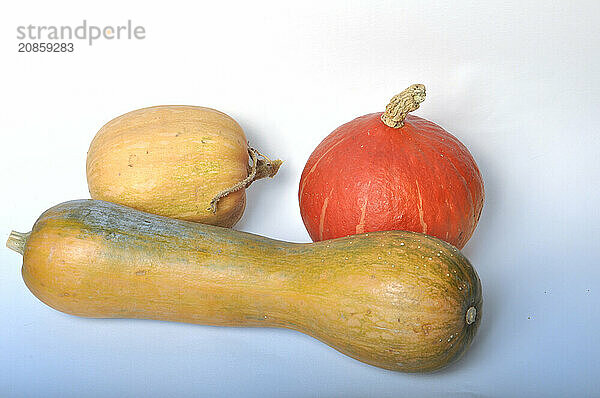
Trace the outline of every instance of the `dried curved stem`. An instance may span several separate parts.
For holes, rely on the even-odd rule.
[[[278,171],[283,162],[280,160],[272,160],[255,149],[251,147],[248,147],[248,152],[251,162],[248,175],[245,179],[226,189],[220,192],[211,200],[210,205],[207,210],[216,213],[218,201],[229,194],[248,187],[256,180],[268,177],[272,178]]]
[[[414,84],[393,97],[388,104],[385,111],[381,117],[382,122],[388,126],[394,128],[401,128],[404,124],[404,120],[407,114],[419,108],[421,102],[425,100],[426,95],[425,86],[421,84]]]

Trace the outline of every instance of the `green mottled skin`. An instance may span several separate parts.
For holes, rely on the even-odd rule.
[[[459,358],[468,347],[480,323],[482,299],[479,278],[466,258],[455,248],[440,240],[416,233],[394,231],[370,233],[315,243],[289,243],[224,228],[170,219],[103,201],[80,200],[63,203],[48,210],[36,222],[25,248],[23,275],[28,286],[42,301],[61,311],[81,316],[146,318],[229,326],[271,326],[291,328],[309,334],[350,356],[367,363],[389,369],[412,372],[437,370]],[[464,316],[471,306],[477,309],[476,321],[468,325]]]

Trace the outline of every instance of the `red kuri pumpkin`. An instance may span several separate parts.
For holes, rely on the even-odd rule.
[[[374,113],[359,117],[339,127],[323,140],[310,156],[301,176],[299,191],[300,210],[305,225],[311,237],[315,241],[380,230],[403,230],[420,232],[440,238],[459,248],[463,247],[472,235],[480,216],[484,199],[483,181],[475,161],[465,146],[456,138],[434,123],[408,113],[416,109],[425,98],[425,86],[416,84],[393,97],[384,112]]]

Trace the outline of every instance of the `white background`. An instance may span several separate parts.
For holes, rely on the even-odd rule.
[[[11,229],[27,232],[42,211],[65,200],[89,197],[85,177],[85,153],[96,131],[107,121],[132,109],[159,104],[188,104],[214,107],[231,115],[242,125],[253,145],[286,162],[274,180],[255,183],[248,192],[248,208],[237,228],[291,241],[309,241],[298,211],[297,190],[300,173],[312,149],[335,127],[363,114],[382,110],[391,96],[414,82],[427,84],[428,97],[416,114],[438,123],[462,140],[477,160],[485,181],[486,201],[480,224],[464,251],[478,270],[483,285],[485,316],[474,344],[463,360],[442,372],[424,375],[395,373],[362,364],[303,334],[285,330],[220,328],[152,321],[83,319],[59,313],[42,304],[27,290],[20,276],[21,257],[5,248],[0,250],[0,396],[5,397],[207,396],[308,397],[488,396],[501,397],[600,396],[599,330],[600,120],[600,5],[597,1],[401,2],[397,1],[193,2],[189,1],[15,2],[4,5],[0,20],[0,182],[0,240],[5,241]],[[119,25],[130,19],[146,28],[146,40],[78,43],[72,54],[17,54],[17,25],[79,25],[84,18],[94,25]]]

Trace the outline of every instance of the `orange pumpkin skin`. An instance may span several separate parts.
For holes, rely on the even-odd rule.
[[[386,230],[403,230],[421,232],[444,240],[459,248],[463,247],[472,235],[480,216],[484,200],[483,180],[475,161],[465,146],[456,138],[434,123],[413,115],[407,115],[401,128],[392,128],[381,122],[381,112],[359,117],[339,127],[323,140],[310,156],[301,176],[299,191],[300,208],[303,221],[313,241],[318,241],[366,232]]]

